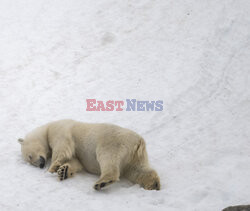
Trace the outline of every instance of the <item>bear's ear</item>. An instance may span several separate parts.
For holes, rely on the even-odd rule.
[[[24,143],[24,139],[20,138],[19,137],[18,141],[21,145],[22,144]]]

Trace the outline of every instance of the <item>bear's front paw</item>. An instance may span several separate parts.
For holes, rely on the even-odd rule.
[[[67,179],[68,177],[72,177],[73,176],[73,172],[70,171],[69,165],[65,164],[65,165],[60,166],[58,170],[57,171],[58,177],[61,181]]]
[[[53,173],[57,172],[59,168],[61,165],[59,162],[55,162],[53,163],[52,163],[48,171],[51,173]]]

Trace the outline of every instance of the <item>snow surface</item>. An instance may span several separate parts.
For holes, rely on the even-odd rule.
[[[0,140],[1,157],[0,190],[0,210],[122,210],[215,211],[231,205],[250,203],[250,33],[250,0],[72,0],[0,0],[0,111],[1,115]],[[17,139],[36,127],[49,121],[67,118],[88,122],[110,122],[135,130],[145,138],[151,164],[160,174],[162,191],[147,191],[123,179],[119,182],[100,192],[94,191],[92,187],[98,176],[82,172],[71,179],[60,182],[45,169],[35,168],[23,161]],[[128,99],[147,100],[164,100],[164,110],[160,112],[153,111],[149,112],[86,112],[86,101],[89,97],[101,100],[124,100]]]

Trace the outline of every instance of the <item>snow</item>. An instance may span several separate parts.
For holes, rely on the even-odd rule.
[[[108,0],[104,1],[60,0],[0,0],[0,106],[1,120],[0,135],[1,165],[0,184],[1,189],[0,210],[128,210],[136,210],[205,211],[220,210],[230,205],[249,204],[250,188],[250,123],[250,0],[184,0]],[[97,192],[92,187],[98,176],[83,172],[70,179],[60,182],[46,170],[33,167],[22,160],[18,139],[34,128],[50,121],[68,118],[86,122],[109,122],[135,130],[145,138],[151,164],[159,172],[162,187],[161,191],[147,191],[123,179],[105,190]],[[94,99],[100,100],[124,100],[128,99],[147,100],[164,100],[164,111],[86,112],[86,99]]]

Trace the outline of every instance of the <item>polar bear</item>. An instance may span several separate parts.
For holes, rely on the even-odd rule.
[[[144,141],[143,138],[133,131],[115,125],[102,123],[84,123],[72,120],[60,120],[52,122],[37,128],[27,134],[25,138],[18,140],[21,145],[22,157],[28,162],[37,167],[43,168],[47,160],[51,157],[51,164],[48,171],[52,173],[57,172],[60,181],[71,177],[76,173],[84,169],[88,172],[101,176],[94,186],[94,189],[99,190],[117,181],[122,176],[148,190],[160,190],[160,180],[158,174],[150,167]]]

